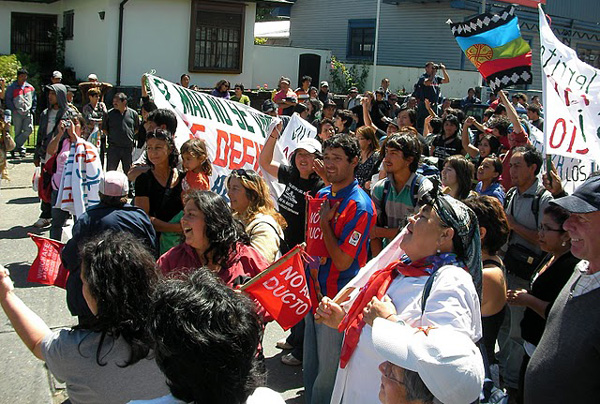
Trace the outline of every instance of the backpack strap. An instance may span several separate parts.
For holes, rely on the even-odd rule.
[[[385,227],[387,224],[387,220],[388,218],[386,212],[386,204],[390,190],[391,186],[391,182],[389,178],[387,176],[384,182],[384,186],[383,193],[381,201],[381,216],[382,220],[381,222]]]
[[[545,191],[545,187],[541,187],[536,193],[533,200],[532,205],[532,212],[535,218],[536,224],[536,230],[539,226],[539,217],[540,203],[541,197]]]
[[[250,235],[258,225],[263,224],[263,223],[268,225],[272,228],[279,239],[279,250],[281,250],[285,247],[289,252],[289,247],[287,242],[286,242],[285,238],[281,237],[279,232],[277,230],[272,224],[267,221],[262,221],[258,223],[256,223],[248,232],[249,236]]]
[[[419,200],[419,191],[422,184],[425,178],[425,176],[415,172],[415,176],[411,184],[410,196],[413,207],[416,207]]]

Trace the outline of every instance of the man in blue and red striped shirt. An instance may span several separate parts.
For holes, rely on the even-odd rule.
[[[319,191],[318,198],[327,197],[320,210],[320,225],[328,255],[322,258],[318,273],[311,276],[311,285],[319,300],[324,296],[332,298],[351,280],[366,263],[369,246],[369,232],[376,222],[376,212],[375,207],[369,196],[360,188],[354,174],[359,161],[360,149],[356,138],[343,134],[327,139],[324,144],[324,162],[327,181],[332,184]],[[307,404],[330,402],[339,360],[343,334],[322,324],[315,323],[313,315],[309,314],[306,319],[304,347],[304,373],[305,395]]]

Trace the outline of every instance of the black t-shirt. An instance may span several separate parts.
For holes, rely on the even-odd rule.
[[[432,143],[432,145],[435,149],[432,157],[436,157],[439,159],[438,164],[438,168],[442,171],[445,159],[451,156],[456,155],[461,153],[462,147],[462,143],[461,139],[457,136],[452,136],[448,139],[444,139],[444,135],[442,134],[436,136]]]
[[[183,177],[183,173],[178,173],[178,179],[176,184],[173,188],[167,189],[160,184],[156,179],[152,171],[152,169],[138,176],[135,182],[135,193],[136,197],[148,197],[150,203],[149,216],[158,218],[163,221],[168,222],[177,214],[183,210],[183,206],[181,198],[182,190],[182,186],[181,182]]]
[[[287,223],[287,227],[284,232],[286,242],[290,249],[304,241],[305,237],[305,229],[306,207],[305,193],[308,192],[311,196],[315,196],[318,191],[325,186],[320,177],[314,175],[309,179],[303,179],[292,174],[292,166],[280,165],[278,172],[278,182],[285,185],[285,189],[278,200],[279,212],[285,219]]]

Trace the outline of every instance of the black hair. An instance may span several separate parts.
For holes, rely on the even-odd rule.
[[[190,79],[190,76],[186,73],[182,74],[180,77],[180,81],[182,81],[184,77],[188,77],[186,78]]]
[[[155,341],[156,362],[167,378],[170,391],[177,399],[191,403],[217,403],[244,404],[256,388],[265,384],[266,376],[257,359],[257,350],[260,339],[261,326],[252,301],[244,295],[236,293],[224,284],[210,269],[204,267],[178,279],[168,279],[158,286],[153,296],[149,326]]]
[[[158,109],[157,105],[151,100],[144,102],[141,107],[144,110],[149,113],[150,113]]]
[[[498,155],[501,147],[502,146],[498,138],[490,134],[485,134],[479,141],[480,144],[482,140],[487,140],[490,146],[490,155],[494,154]]]
[[[441,134],[443,129],[443,119],[438,117],[435,117],[430,120],[430,124],[432,132],[432,133],[437,134]]]
[[[105,195],[100,192],[99,193],[99,198],[101,203],[108,206],[113,207],[120,208],[124,206],[127,202],[127,195],[123,196],[109,196]]]
[[[482,242],[482,249],[486,250],[491,255],[495,255],[507,241],[510,231],[507,218],[502,205],[497,198],[484,195],[477,195],[479,196],[470,197],[463,201],[467,206],[475,212],[480,226],[486,229],[486,234]]]
[[[496,107],[494,111],[494,114],[499,115],[506,112],[506,107],[504,105],[499,103]]]
[[[539,115],[541,111],[540,107],[538,105],[534,104],[530,104],[527,106],[527,110],[535,113]]]
[[[337,110],[335,114],[335,116],[340,118],[342,120],[344,127],[345,130],[348,130],[351,126],[353,122],[353,115],[351,111],[349,110]]]
[[[385,146],[382,147],[381,152],[382,157],[385,157],[386,149],[389,148],[393,148],[402,151],[405,159],[413,156],[413,160],[409,166],[410,172],[416,172],[418,167],[422,151],[421,143],[416,136],[405,134],[394,134],[386,139]]]
[[[500,135],[503,136],[507,136],[508,134],[508,130],[511,124],[510,120],[506,117],[502,116],[492,118],[489,122],[488,120],[488,127],[491,129],[497,129]]]
[[[467,92],[473,91],[474,93],[475,91],[475,89],[473,88],[468,88]]]
[[[534,146],[530,145],[523,146],[514,147],[512,157],[517,153],[521,153],[528,167],[529,167],[533,164],[536,164],[536,168],[535,173],[536,177],[538,175],[542,167],[543,163],[543,156]]]
[[[447,121],[455,126],[456,126],[456,131],[453,136],[457,136],[460,130],[460,122],[457,116],[453,115],[454,114],[449,114],[443,119],[443,123],[444,125]]]
[[[224,85],[227,85],[230,89],[230,82],[228,80],[222,79],[216,83],[215,88],[218,91],[220,91],[220,87]]]
[[[500,180],[500,176],[501,176],[503,172],[503,168],[502,161],[496,154],[491,154],[481,160],[481,163],[483,163],[483,160],[488,159],[492,160],[493,168],[494,166],[494,171],[499,174],[499,175],[492,180],[492,182],[499,182]]]
[[[172,110],[164,108],[160,108],[151,112],[147,117],[147,121],[154,122],[158,126],[165,125],[167,130],[172,134],[176,133],[177,125],[177,119],[175,114]]]
[[[185,202],[193,201],[196,207],[204,214],[205,228],[205,232],[210,244],[209,248],[204,252],[204,258],[208,263],[210,254],[212,254],[212,262],[224,269],[228,268],[228,260],[231,254],[236,251],[238,242],[249,245],[250,240],[244,229],[243,224],[238,220],[234,218],[231,209],[222,197],[215,193],[210,191],[202,191],[196,190],[188,193],[185,198]]]
[[[156,139],[165,141],[170,150],[168,161],[169,167],[174,168],[178,166],[179,160],[179,151],[175,145],[173,137],[170,131],[163,129],[158,128],[153,131],[146,134],[146,143],[151,139],[155,138]],[[154,165],[146,155],[146,162],[149,166],[153,167]]]
[[[293,112],[296,112],[300,114],[307,111],[308,109],[308,108],[305,104],[301,103],[299,103],[294,106]]]
[[[300,148],[297,148],[291,155],[289,159],[290,161],[291,173],[290,177],[294,180],[300,179],[300,173],[295,163],[297,153]],[[309,175],[309,179],[316,180],[321,177],[314,171]],[[322,152],[316,151],[312,154],[314,154],[315,159],[323,159]]]
[[[323,145],[323,150],[330,148],[339,148],[343,149],[346,156],[347,156],[348,162],[352,162],[353,158],[359,158],[360,154],[360,148],[357,139],[353,136],[346,134],[337,134],[326,140]]]
[[[235,84],[234,88],[240,88],[243,93],[245,90],[245,88],[243,84],[239,83]]]
[[[416,110],[412,108],[404,108],[399,111],[399,113],[406,111],[408,114],[411,124],[411,126],[416,127],[417,119],[417,117]]]
[[[102,334],[96,353],[96,363],[101,366],[107,365],[102,360],[104,356],[102,348],[106,336],[117,338],[121,337],[130,345],[131,352],[128,360],[120,366],[124,367],[134,364],[149,355],[151,339],[144,320],[149,317],[150,295],[159,278],[159,273],[155,263],[155,258],[142,242],[129,232],[112,230],[108,230],[86,242],[82,247],[80,253],[82,264],[82,276],[88,286],[89,292],[97,304],[97,313],[85,328]]]
[[[312,77],[311,77],[307,75],[306,75],[302,77],[301,82],[308,81],[310,81],[312,84]]]
[[[555,221],[562,229],[564,222],[570,217],[570,212],[559,206],[554,204],[550,204],[545,208],[543,214],[551,217],[553,221]]]

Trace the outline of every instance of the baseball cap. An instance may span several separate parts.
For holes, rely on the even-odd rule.
[[[327,81],[321,81],[320,86],[321,87],[325,86],[328,87],[329,87],[329,85]]]
[[[98,78],[96,74],[90,73],[92,74],[89,74],[87,79],[90,81],[94,80],[98,80]]]
[[[322,152],[322,148],[321,144],[317,139],[313,138],[305,138],[298,142],[294,151],[299,149],[303,149],[310,153],[314,153],[317,152],[321,153]]]
[[[574,191],[573,194],[550,201],[551,204],[555,204],[572,213],[591,213],[600,210],[600,175],[596,175],[589,178]]]
[[[123,173],[118,171],[108,171],[100,181],[99,186],[99,192],[106,196],[122,197],[128,194],[129,188],[128,180],[127,176]]]
[[[273,100],[268,99],[264,101],[262,105],[262,112],[266,113],[274,111],[277,107]]]
[[[356,87],[352,87],[349,89],[349,93],[358,93],[358,88]]]
[[[432,327],[424,327],[414,328],[401,323],[392,322],[381,318],[374,319],[372,334],[373,343],[377,352],[386,360],[402,368],[417,372],[424,383],[433,395],[441,402],[447,404],[460,404],[471,403],[477,399],[482,389],[485,373],[483,361],[480,351],[467,335],[456,330],[449,326],[440,328]]]
[[[17,72],[17,76],[22,74],[29,75],[28,70],[24,68],[19,68]]]
[[[54,71],[52,74],[52,78],[55,78],[62,79],[62,77],[63,77],[61,72],[59,71]]]

